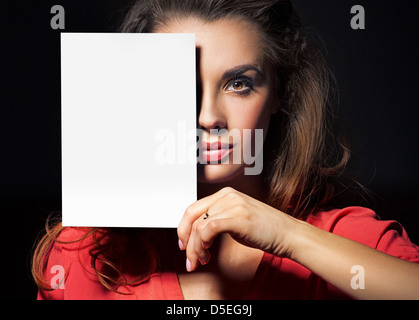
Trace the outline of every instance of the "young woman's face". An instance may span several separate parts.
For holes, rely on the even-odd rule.
[[[192,33],[196,34],[197,60],[197,91],[200,104],[197,111],[198,117],[198,130],[200,134],[198,144],[200,151],[198,162],[208,164],[198,164],[198,181],[205,183],[221,183],[232,179],[242,174],[245,167],[254,167],[247,164],[245,153],[254,155],[255,147],[255,129],[263,129],[263,140],[266,135],[271,114],[275,111],[270,98],[270,78],[266,66],[262,65],[262,59],[263,55],[261,41],[258,36],[258,32],[253,24],[245,20],[232,18],[206,22],[196,18],[189,17],[171,21],[157,28],[154,32],[173,33]],[[208,143],[221,141],[228,143],[221,145],[216,144],[210,147]],[[251,134],[242,134],[246,131]]]

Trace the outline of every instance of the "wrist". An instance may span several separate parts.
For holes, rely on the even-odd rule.
[[[302,253],[307,242],[307,233],[309,229],[314,227],[309,224],[305,222],[295,218],[285,213],[281,212],[279,219],[278,226],[276,230],[280,230],[280,232],[277,232],[276,244],[274,247],[273,253],[275,256],[288,258],[292,260],[296,260]]]
[[[289,220],[287,228],[288,229],[286,242],[287,244],[287,252],[286,257],[294,261],[301,263],[303,262],[303,257],[308,253],[306,252],[315,249],[310,247],[315,243],[315,238],[319,236],[319,232],[323,231],[304,221],[288,216]]]

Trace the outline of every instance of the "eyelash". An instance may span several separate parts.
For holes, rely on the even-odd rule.
[[[230,89],[229,91],[234,92],[232,93],[242,95],[246,95],[250,94],[254,87],[255,83],[254,79],[250,78],[252,77],[244,76],[239,76],[232,79],[226,84],[225,89],[226,91],[228,87],[232,86],[235,82],[239,82],[243,83],[246,88],[247,86],[247,88],[239,90]]]

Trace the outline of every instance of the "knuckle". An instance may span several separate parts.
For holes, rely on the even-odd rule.
[[[232,191],[227,193],[223,196],[226,198],[230,200],[234,200],[238,198],[238,194],[236,192]]]
[[[199,233],[201,233],[205,226],[202,224],[198,224],[196,227],[196,231]]]
[[[221,191],[225,194],[231,193],[236,191],[235,190],[235,189],[231,187],[228,186],[221,189]]]
[[[235,204],[237,206],[242,205],[243,207],[246,203],[245,199],[239,194],[236,192],[231,192],[225,195],[225,196],[228,201]]]
[[[245,199],[241,199],[237,201],[235,205],[237,208],[245,213],[248,213],[248,204]]]
[[[192,225],[192,231],[195,232],[197,231],[198,224],[196,220]]]
[[[184,214],[187,217],[189,217],[193,215],[194,210],[193,205],[191,205],[187,207]]]
[[[186,227],[183,225],[179,225],[177,229],[177,233],[179,238],[182,238],[184,235],[185,237],[185,235],[187,231]]]
[[[211,232],[216,233],[221,229],[221,224],[220,219],[215,219],[208,222],[207,226]]]

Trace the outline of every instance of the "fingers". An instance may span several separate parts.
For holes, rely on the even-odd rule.
[[[208,250],[211,244],[209,241],[204,244],[201,238],[201,233],[210,222],[210,216],[206,217],[204,214],[203,216],[199,218],[193,223],[186,249],[187,262],[186,265],[187,271],[192,271],[196,269],[199,263],[203,265],[207,264],[210,258],[210,254]]]
[[[195,202],[186,209],[184,214],[180,222],[177,230],[179,241],[179,248],[182,250],[186,249],[192,229],[193,223],[199,218],[207,211],[209,210],[210,206],[213,207],[216,202],[220,199],[226,194],[235,190],[227,187],[207,197],[201,199]],[[214,213],[214,208],[212,208],[208,214]]]
[[[187,251],[187,255],[191,263],[192,270],[194,270],[198,264],[198,260],[203,266],[208,263],[210,259],[210,254],[208,249],[211,245],[211,243],[207,242],[204,244],[203,240],[201,237],[201,232],[205,229],[209,222],[201,222],[203,223],[198,223],[198,225],[193,231],[190,238],[190,242]]]
[[[211,256],[209,250],[208,250],[217,236],[223,233],[237,231],[239,227],[237,220],[234,218],[235,214],[235,209],[212,216],[205,220],[202,218],[197,220],[194,224],[186,250],[186,254],[188,259],[187,268],[188,271],[193,271],[198,267],[199,263],[203,265],[207,264],[209,261]]]
[[[243,195],[232,188],[227,187],[207,197],[200,199],[187,208],[183,217],[178,227],[179,247],[182,250],[186,250],[187,259],[186,264],[186,268],[189,272],[195,270],[200,262],[203,266],[208,263],[210,259],[209,249],[215,237],[221,233],[232,232],[238,227],[237,221],[230,219],[238,214],[238,210],[242,209],[242,205],[244,200]]]

